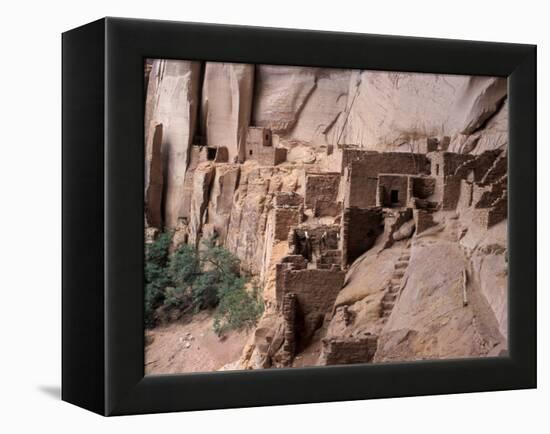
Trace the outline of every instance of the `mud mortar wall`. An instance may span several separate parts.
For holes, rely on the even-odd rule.
[[[362,208],[346,208],[344,211],[341,235],[343,265],[349,265],[375,244],[376,239],[383,231],[383,216],[381,208],[375,208],[363,209]]]

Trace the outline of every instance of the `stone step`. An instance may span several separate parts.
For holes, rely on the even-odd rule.
[[[393,286],[389,288],[388,287],[387,294],[395,295],[396,297],[400,290],[400,287],[397,286]]]
[[[382,306],[383,310],[386,310],[391,311],[393,308],[395,303],[392,301],[382,301]]]
[[[391,311],[384,310],[383,312],[382,310],[382,315],[380,316],[384,319],[387,319],[391,313]]]
[[[389,301],[394,302],[397,297],[397,292],[388,292],[383,296],[382,301]]]
[[[395,269],[404,269],[408,267],[408,262],[398,261],[394,266]]]
[[[390,284],[399,288],[401,284],[401,278],[399,278],[395,277],[397,278],[393,278],[390,280]]]
[[[395,278],[402,278],[405,272],[405,270],[403,269],[396,269],[395,271],[394,269],[393,276]]]

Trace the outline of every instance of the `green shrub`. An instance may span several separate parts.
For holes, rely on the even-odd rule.
[[[164,290],[171,282],[170,275],[167,269],[169,254],[169,248],[172,236],[171,232],[167,232],[159,235],[157,239],[151,243],[146,245],[145,258],[145,322],[148,327],[154,325],[154,320],[153,315],[156,308],[164,302]]]
[[[221,335],[228,330],[234,329],[238,329],[244,326],[250,326],[254,325],[263,312],[264,308],[263,302],[258,290],[255,286],[251,292],[247,292],[243,285],[228,289],[221,295],[219,304],[215,312],[213,328],[218,335]]]
[[[204,240],[200,248],[196,249],[188,244],[180,245],[172,255],[168,254],[172,233],[162,233],[154,243],[147,245],[145,273],[146,277],[145,302],[146,326],[154,326],[154,310],[162,304],[184,310],[191,308],[196,310],[215,308],[214,330],[220,335],[226,331],[255,323],[263,311],[263,305],[256,288],[250,293],[245,290],[247,279],[240,274],[240,260],[224,248],[216,245],[215,238]]]

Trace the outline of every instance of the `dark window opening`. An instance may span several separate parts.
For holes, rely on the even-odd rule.
[[[399,194],[398,190],[391,190],[391,192],[390,199],[392,204],[398,203],[399,201]]]
[[[249,155],[252,155],[253,153],[253,152],[251,149],[249,152]]]
[[[435,173],[436,171],[436,176],[439,175],[439,164],[436,164],[436,168]]]
[[[207,150],[207,159],[210,161],[214,160],[216,156],[217,149],[212,147],[208,147]]]
[[[269,135],[267,133],[265,137],[266,141],[269,139]]]

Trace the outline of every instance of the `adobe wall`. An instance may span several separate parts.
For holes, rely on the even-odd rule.
[[[260,127],[249,127],[247,133],[247,144],[254,144],[262,146],[272,146],[272,134],[270,128]]]
[[[283,294],[284,288],[283,281],[284,271],[292,269],[304,269],[307,267],[307,263],[304,257],[300,255],[289,255],[282,258],[281,262],[276,264],[275,281],[276,298],[277,306],[282,309]]]
[[[415,148],[416,152],[424,154],[431,152],[438,151],[439,141],[438,139],[434,137],[430,137],[417,143]]]
[[[275,194],[275,207],[283,207],[288,206],[295,207],[303,205],[303,198],[300,194],[293,192],[279,192]]]
[[[503,195],[499,200],[497,200],[493,207],[489,208],[485,208],[475,209],[473,215],[473,219],[477,224],[483,228],[487,229],[507,218],[507,196],[504,192]]]
[[[286,161],[286,148],[276,148],[272,146],[264,146],[260,144],[256,143],[247,143],[246,156],[246,160],[253,160],[257,161],[260,165],[265,166],[275,166],[282,163]]]
[[[341,159],[341,174],[344,174],[344,169],[350,166],[352,162],[357,161],[362,161],[370,155],[374,155],[379,153],[376,151],[370,151],[360,148],[353,148],[342,146]]]
[[[374,335],[368,334],[368,335],[357,337],[335,338],[326,338],[322,340],[323,347],[320,360],[321,364],[328,365],[350,364],[357,363],[366,363],[371,362],[377,349],[378,337]]]
[[[429,197],[434,194],[436,182],[434,178],[424,176],[420,177],[414,176],[409,178],[412,185],[412,196],[416,198],[425,199]]]
[[[261,127],[249,127],[246,140],[245,159],[258,161],[259,165],[272,166],[280,164],[286,161],[287,150],[284,148],[277,148],[273,146],[272,139],[272,134],[270,129]]]
[[[378,179],[378,201],[377,206],[388,207],[404,207],[407,205],[409,196],[408,194],[409,180],[407,175],[389,174],[379,174]],[[396,191],[398,194],[397,201],[393,202],[391,199],[392,191]]]
[[[315,330],[322,325],[325,315],[331,311],[337,296],[343,286],[345,277],[345,272],[334,268],[329,270],[321,269],[284,270],[282,279],[283,289],[283,294],[293,293],[296,297],[298,310],[298,314],[300,318],[300,339],[302,343],[307,343],[312,336]]]
[[[465,180],[461,180],[459,200],[457,206],[457,210],[463,210],[469,208],[472,204],[473,192],[473,188],[474,184],[469,182]]]
[[[273,165],[275,166],[281,164],[285,162],[287,158],[287,149],[285,148],[279,147],[275,147],[274,150],[274,158]]]
[[[274,239],[278,241],[288,240],[290,230],[301,223],[302,211],[300,207],[275,207],[272,212],[274,213]]]
[[[305,198],[305,207],[314,210],[314,215],[319,217],[326,216],[334,216],[338,215],[340,211],[340,207],[338,203],[338,197],[340,178],[340,173],[310,173],[306,175]]]
[[[428,161],[425,155],[409,153],[390,152],[388,153],[368,153],[361,159],[353,160],[349,163],[349,167],[347,172],[348,190],[346,197],[345,207],[350,207],[354,206],[362,208],[376,206],[378,178],[379,174],[394,174],[413,175],[427,172]]]
[[[500,154],[496,159],[493,164],[488,170],[483,177],[480,182],[483,184],[489,184],[497,181],[504,176],[506,176],[508,169],[508,163],[507,154]]]
[[[310,262],[317,262],[320,256],[325,252],[329,250],[337,250],[339,247],[340,232],[341,228],[340,225],[315,225],[301,224],[292,230],[289,236],[289,250],[294,254],[299,254],[303,256]]]
[[[281,362],[283,366],[288,366],[291,364],[296,352],[296,336],[297,332],[296,328],[297,304],[296,295],[293,293],[285,293],[282,305],[282,313],[284,324],[284,342],[282,348]]]
[[[317,263],[317,269],[331,269],[334,264],[340,268],[341,268],[342,262],[342,250],[328,250],[321,254]]]
[[[459,176],[452,175],[444,178],[443,183],[443,195],[441,203],[441,209],[446,210],[453,210],[457,208],[461,190],[461,180]]]
[[[383,231],[384,220],[381,208],[371,208],[365,209],[354,207],[350,208],[346,208],[343,213],[342,226],[341,234],[342,256],[343,265],[349,265],[365,252],[373,246],[377,238]]]
[[[415,231],[416,235],[420,234],[431,227],[435,226],[436,223],[434,222],[433,217],[431,213],[427,211],[419,209],[415,209],[413,212],[413,217],[415,224]]]

